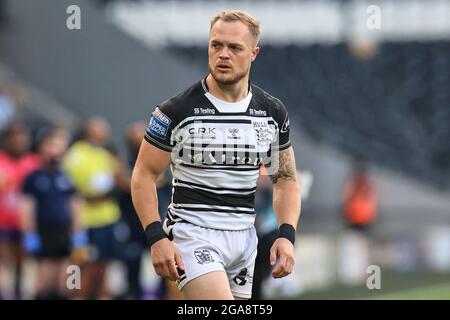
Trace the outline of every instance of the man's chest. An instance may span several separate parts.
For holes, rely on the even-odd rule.
[[[266,154],[270,152],[271,147],[277,142],[278,137],[276,124],[272,118],[268,117],[228,116],[222,117],[197,117],[189,121],[181,128],[174,132],[174,139],[177,145],[177,155],[184,158],[184,160],[191,163],[216,164],[228,164],[232,165],[241,164],[257,164],[259,158],[264,158]]]

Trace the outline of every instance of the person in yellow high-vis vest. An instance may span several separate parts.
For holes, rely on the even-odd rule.
[[[74,143],[69,150],[63,164],[64,168],[71,178],[75,186],[83,197],[85,201],[81,209],[81,220],[88,232],[89,240],[89,250],[82,267],[81,289],[77,297],[82,298],[109,298],[105,275],[109,262],[118,256],[117,240],[115,230],[116,224],[120,218],[120,211],[117,201],[113,198],[112,193],[120,179],[121,166],[118,160],[106,147],[110,131],[108,123],[102,118],[95,117],[88,120],[85,125],[83,139]],[[83,260],[83,255],[77,255],[78,260]]]

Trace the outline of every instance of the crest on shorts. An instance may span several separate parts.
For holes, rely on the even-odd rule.
[[[201,264],[206,264],[214,262],[214,260],[209,250],[207,249],[198,249],[194,251],[194,255],[196,258],[198,263]]]
[[[233,280],[236,284],[240,286],[244,286],[247,282],[252,283],[252,278],[253,278],[248,271],[247,268],[243,268],[233,279]]]

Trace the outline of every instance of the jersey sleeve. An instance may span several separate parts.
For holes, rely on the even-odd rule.
[[[144,135],[145,140],[156,147],[165,151],[171,152],[175,144],[171,141],[172,131],[175,125],[175,110],[174,106],[169,101],[160,105],[157,105],[151,115],[148,123],[145,136]]]
[[[289,116],[287,111],[283,103],[279,100],[277,102],[277,121],[279,126],[278,130],[279,136],[278,146],[279,144],[279,150],[283,150],[288,148],[291,146],[290,139],[290,131]]]

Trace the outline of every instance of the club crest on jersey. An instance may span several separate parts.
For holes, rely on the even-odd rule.
[[[262,145],[266,145],[270,143],[270,138],[269,129],[267,128],[255,127],[256,135],[256,140],[258,144]]]
[[[172,122],[172,120],[163,113],[161,112],[159,108],[156,108],[152,114],[147,129],[148,132],[155,136],[159,138],[164,139],[166,138],[169,127]]]
[[[207,249],[198,249],[194,251],[194,255],[196,258],[198,263],[201,264],[206,264],[214,262],[214,260],[209,250]]]

